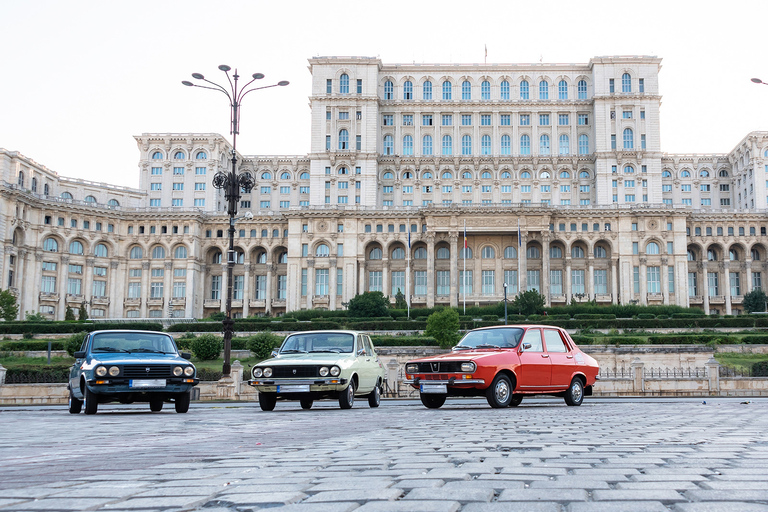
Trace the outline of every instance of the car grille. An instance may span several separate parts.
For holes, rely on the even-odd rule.
[[[461,366],[462,362],[450,361],[445,361],[441,362],[422,362],[418,363],[418,373],[461,373]]]
[[[291,366],[285,367],[277,366],[272,368],[273,370],[272,378],[281,378],[304,377],[319,377],[319,366],[313,366]]]
[[[167,378],[172,376],[171,367],[170,365],[132,365],[123,367],[123,376],[127,378]]]

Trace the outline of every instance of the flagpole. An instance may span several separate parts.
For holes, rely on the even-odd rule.
[[[520,225],[519,216],[517,220],[518,224],[518,293],[522,293],[523,291],[521,288],[521,271],[519,263],[522,256],[519,252],[523,250],[522,243]]]
[[[466,315],[466,276],[467,278],[466,271],[466,251],[467,247],[466,224],[466,220],[464,220],[464,241],[462,255],[463,253],[463,277],[462,281],[463,283],[463,314]]]
[[[410,319],[410,270],[411,244],[411,240],[410,223],[408,220],[408,252],[407,256],[406,287],[407,316],[408,319]]]

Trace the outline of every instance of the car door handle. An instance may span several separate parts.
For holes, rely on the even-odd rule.
[[[541,357],[543,358],[547,358],[550,356],[547,354],[541,354]]]
[[[368,362],[372,359],[368,358],[367,357],[366,362]]]
[[[573,359],[573,356],[571,355],[567,355],[566,358],[571,359]]]

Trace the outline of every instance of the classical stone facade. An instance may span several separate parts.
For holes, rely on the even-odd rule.
[[[301,156],[240,156],[240,170],[254,174],[257,186],[241,198],[240,211],[252,211],[253,219],[237,219],[233,306],[236,317],[312,308],[340,309],[357,293],[377,289],[392,297],[402,290],[413,306],[493,304],[524,289],[538,288],[552,305],[578,302],[694,305],[709,312],[739,313],[744,293],[762,285],[766,260],[768,132],[751,132],[728,154],[668,154],[660,151],[660,59],[653,57],[597,57],[582,65],[532,64],[490,65],[384,64],[377,58],[318,57],[311,60],[311,153]],[[2,286],[16,292],[23,312],[39,312],[51,318],[63,318],[67,305],[74,308],[85,302],[92,317],[202,317],[225,308],[227,227],[224,198],[210,183],[216,172],[226,171],[231,147],[221,134],[144,134],[135,137],[139,148],[139,190],[65,178],[15,151],[0,150],[2,208],[0,214]]]

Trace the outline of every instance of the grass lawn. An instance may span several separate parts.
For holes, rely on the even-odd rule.
[[[714,355],[715,358],[721,365],[739,369],[751,369],[752,364],[763,361],[768,361],[768,354],[749,354],[726,352],[721,352]]]

